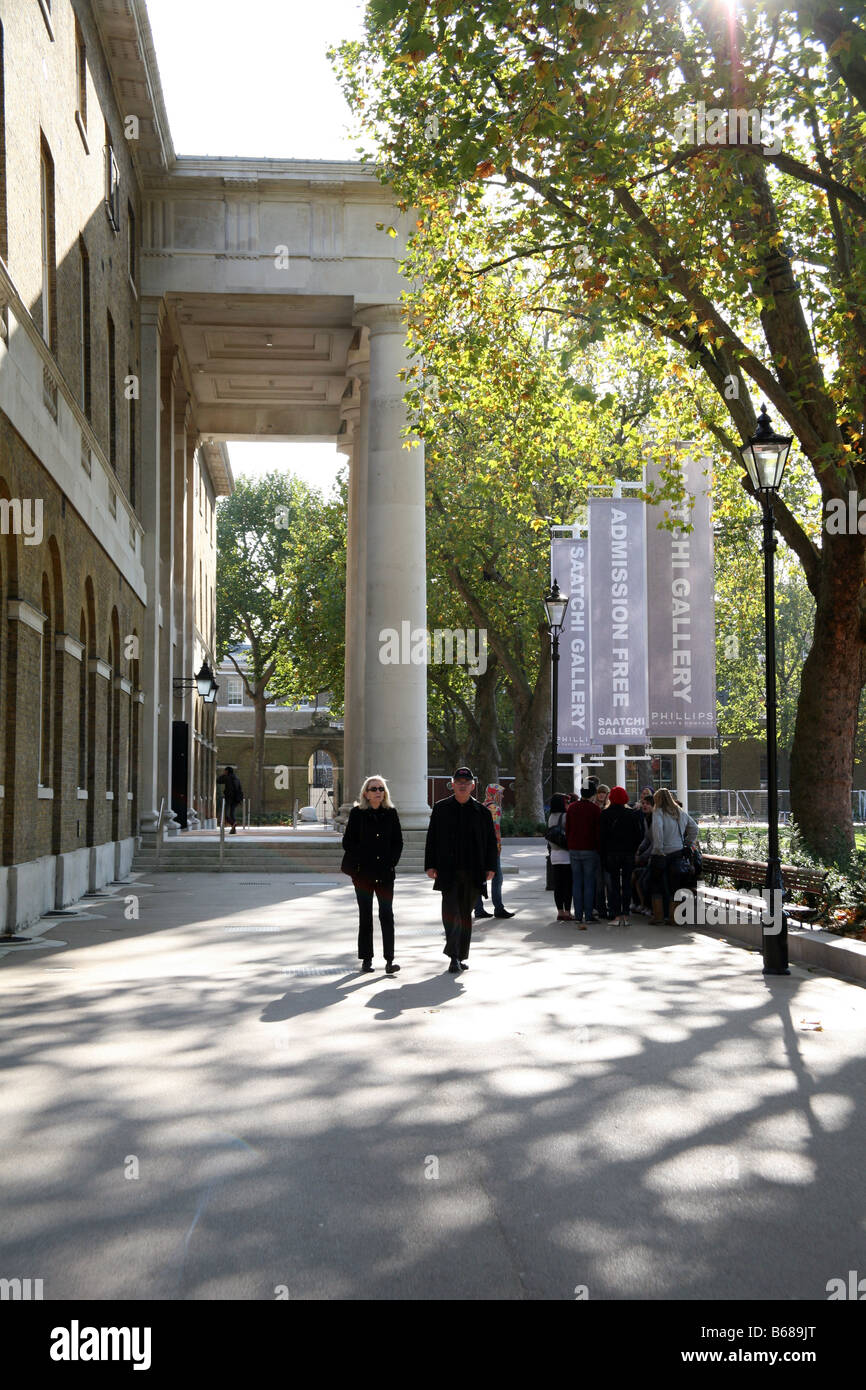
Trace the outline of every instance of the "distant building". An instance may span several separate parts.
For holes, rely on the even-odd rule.
[[[266,715],[263,819],[277,822],[292,817],[295,806],[315,806],[321,819],[331,822],[340,802],[343,768],[343,724],[331,718],[329,692],[322,692],[294,707],[276,698],[268,703]],[[227,764],[235,767],[247,797],[253,781],[254,706],[233,661],[228,656],[219,664],[215,739],[219,770]],[[246,664],[246,648],[240,646],[232,654],[242,671]]]

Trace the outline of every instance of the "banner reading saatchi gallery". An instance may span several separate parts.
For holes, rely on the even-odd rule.
[[[647,539],[649,663],[649,732],[653,735],[715,735],[716,727],[715,630],[713,540],[708,478],[704,474],[710,463],[684,450],[677,457],[687,495],[680,508],[665,503],[646,506]],[[673,519],[692,523],[692,531],[658,529],[666,508]],[[660,466],[649,462],[646,471],[647,486],[660,483]]]
[[[562,592],[570,594],[570,602],[565,614],[564,627],[560,641],[560,659],[558,669],[558,753],[586,754],[596,751],[590,736],[591,724],[591,674],[588,577],[589,573],[589,544],[586,538],[554,539],[551,544],[551,581],[557,580]]]

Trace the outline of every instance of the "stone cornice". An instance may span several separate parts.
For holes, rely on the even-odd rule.
[[[267,198],[272,191],[282,198],[291,187],[307,199],[312,191],[323,197],[345,197],[360,192],[366,200],[375,193],[375,200],[394,205],[394,195],[380,180],[374,166],[353,161],[255,159],[187,156],[176,159],[168,169],[150,171],[145,182],[148,192],[177,190],[185,185],[199,193],[206,188],[223,197],[234,192],[247,199],[253,191],[257,197]]]
[[[57,633],[55,640],[55,647],[58,652],[64,652],[80,662],[83,658],[85,648],[83,644],[69,635],[64,633]]]
[[[112,668],[107,662],[99,658],[92,658],[88,660],[88,671],[92,674],[96,674],[109,681],[112,676]]]
[[[119,6],[115,0],[89,0],[122,120],[133,114],[139,121],[139,137],[128,141],[129,151],[140,182],[148,172],[172,167],[176,160],[156,59],[152,33],[144,0],[127,0],[126,6]]]
[[[41,635],[47,616],[26,601],[18,599],[9,599],[7,605],[7,616],[9,620],[21,622]]]
[[[234,481],[227,448],[225,444],[208,441],[201,444],[201,454],[215,493],[216,497],[229,496],[234,490]]]

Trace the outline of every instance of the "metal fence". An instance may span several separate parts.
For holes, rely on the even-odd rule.
[[[689,812],[704,819],[716,818],[740,822],[768,822],[768,794],[766,789],[732,789],[698,790],[690,788],[688,795]],[[866,790],[852,791],[852,820],[857,823],[866,823]],[[782,824],[790,822],[791,817],[789,789],[780,789],[778,793],[779,818]]]

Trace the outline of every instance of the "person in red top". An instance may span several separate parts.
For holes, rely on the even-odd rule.
[[[572,803],[567,809],[565,822],[567,845],[571,860],[573,883],[573,902],[575,920],[584,931],[592,918],[594,906],[596,878],[600,870],[600,833],[601,811],[595,800],[595,787],[588,786],[581,789],[581,799]]]

